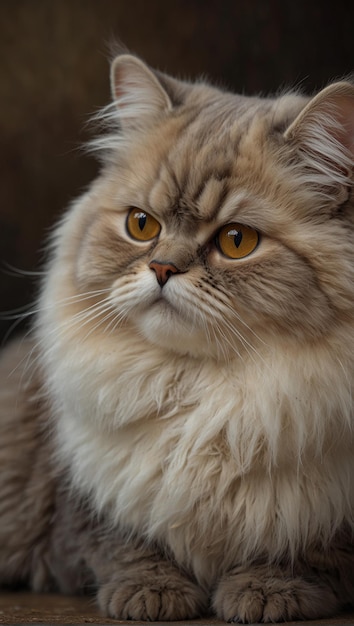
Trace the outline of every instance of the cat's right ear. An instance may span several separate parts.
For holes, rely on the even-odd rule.
[[[306,177],[305,182],[312,184],[323,193],[327,193],[329,199],[339,193],[341,189],[346,188],[352,184],[352,180],[354,165],[354,85],[349,82],[339,82],[331,85],[322,90],[318,95],[312,98],[285,133],[285,138],[297,147],[305,165]]]
[[[115,58],[111,66],[111,87],[113,100],[116,106],[118,119],[122,130],[136,130],[143,129],[152,124],[172,108],[172,103],[170,98],[157,76],[148,66],[139,59],[129,54],[124,54]]]

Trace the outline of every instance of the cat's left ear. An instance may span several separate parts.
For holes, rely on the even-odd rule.
[[[310,101],[286,131],[285,138],[296,145],[305,163],[308,181],[323,189],[330,195],[338,187],[347,186],[352,183],[354,164],[354,85],[348,82],[338,82],[327,87]]]
[[[139,59],[129,54],[124,54],[115,58],[111,66],[111,87],[113,99],[117,109],[117,113],[121,128],[125,130],[139,130],[152,123],[173,107],[169,96],[153,71]]]

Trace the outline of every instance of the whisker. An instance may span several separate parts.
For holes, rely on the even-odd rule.
[[[80,294],[73,295],[56,302],[51,305],[42,306],[28,310],[29,305],[26,305],[13,310],[0,313],[0,319],[5,320],[9,320],[33,316],[44,311],[50,310],[69,305],[76,302],[80,303],[82,301],[110,292],[109,288],[91,291]],[[32,304],[38,304],[36,302]]]
[[[106,300],[102,301],[94,304],[79,312],[70,318],[70,322],[60,329],[56,328],[51,330],[43,339],[37,340],[31,351],[32,352],[36,349],[40,350],[45,349],[53,334],[57,340],[66,333],[75,329],[79,323],[80,329],[82,328],[91,321],[104,314],[111,309],[113,315],[114,312],[111,303]],[[9,375],[10,377],[22,363],[27,356],[27,354],[16,366]],[[38,356],[35,360],[31,359],[31,363],[35,366],[39,358]]]
[[[28,310],[31,305],[27,303],[27,304],[12,310],[0,313],[0,319],[3,320],[7,320],[16,319],[22,315],[24,314],[28,314]],[[33,305],[35,304],[34,302]]]
[[[223,331],[218,323],[216,321],[216,330],[213,326],[212,328],[214,336],[219,352],[221,352],[223,359],[226,363],[230,363],[230,358],[227,352],[223,341],[220,341],[220,336],[226,341],[228,340],[227,339]],[[240,357],[240,354],[236,347],[237,346],[231,346],[233,351],[233,352],[237,353],[235,354]]]
[[[113,334],[120,322],[126,318],[126,312],[117,312],[115,316],[107,326],[106,325],[105,331],[107,332],[110,326],[112,326],[109,334]]]
[[[44,270],[40,271],[36,271],[24,270],[12,265],[6,261],[3,261],[2,264],[3,268],[2,273],[9,275],[9,276],[22,277],[28,276],[33,277],[38,277],[46,275]],[[5,273],[5,269],[7,270]]]
[[[240,342],[250,358],[255,364],[259,364],[255,359],[255,354],[259,358],[264,361],[263,357],[260,354],[257,350],[231,323],[225,318],[223,321],[224,324],[231,333],[232,334],[237,337]]]
[[[237,321],[241,323],[257,340],[265,346],[268,346],[268,344],[246,323],[237,311],[235,311],[229,303],[225,303],[225,305],[233,315],[234,316],[236,317]]]
[[[105,321],[110,319],[115,313],[115,311],[111,309],[105,316],[104,318],[99,320],[89,331],[85,336],[83,340],[85,340],[102,325],[103,325]],[[99,318],[102,313],[101,311],[99,314],[95,315],[92,319],[92,320],[97,318],[98,316]]]
[[[22,364],[26,360],[26,364],[22,373],[20,382],[19,387],[20,388],[22,383],[23,377],[27,372],[27,368],[29,367],[30,361],[32,354],[36,347],[36,345],[33,345],[32,347],[17,364],[7,375],[7,378],[10,378],[17,370]],[[22,346],[24,341],[27,339],[30,334],[31,331],[26,332],[21,339],[20,344]],[[36,365],[36,361],[33,361],[33,364]],[[29,378],[29,383],[31,380],[31,378]]]
[[[246,327],[246,329],[256,337],[256,339],[265,345],[267,345],[265,341],[246,323],[240,315],[231,305],[228,298],[220,298],[224,295],[222,291],[218,290],[218,297],[219,298],[215,297],[215,305],[222,311],[225,306],[237,319],[242,325]],[[221,305],[221,307],[218,306]]]
[[[214,338],[224,357],[226,357],[226,353],[225,348],[218,339],[218,335],[222,337],[224,344],[226,343],[239,358],[240,356],[239,350],[233,344],[222,328],[222,326],[237,338],[253,362],[258,365],[255,356],[265,364],[268,368],[269,366],[254,345],[242,334],[238,328],[231,323],[230,317],[230,313],[250,331],[253,335],[257,337],[257,335],[240,317],[230,304],[220,297],[220,293],[210,301],[205,299],[203,292],[198,300],[198,308],[195,310],[195,297],[192,292],[188,299],[188,289],[185,289],[184,301],[188,301],[196,312],[194,317],[203,310],[209,320],[211,316],[213,320],[212,326]],[[258,339],[264,344],[266,343],[260,338]],[[202,325],[205,327],[204,320]]]
[[[106,300],[105,300],[95,303],[87,307],[82,311],[81,310],[76,313],[70,317],[70,322],[77,322],[90,316],[92,312],[95,313],[100,311],[105,312],[105,310],[111,307],[111,303]]]

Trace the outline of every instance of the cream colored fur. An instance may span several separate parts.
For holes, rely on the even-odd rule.
[[[35,333],[45,394],[50,407],[58,467],[68,468],[72,488],[91,502],[94,510],[108,519],[111,527],[161,547],[204,588],[210,589],[232,568],[257,561],[297,563],[315,545],[326,551],[343,528],[354,528],[354,433],[352,388],[354,376],[354,211],[352,191],[354,89],[349,82],[331,86],[312,101],[292,93],[273,100],[233,96],[204,84],[188,85],[154,73],[133,57],[119,57],[111,69],[115,104],[100,117],[120,126],[93,144],[103,155],[103,171],[87,193],[72,206],[54,233],[51,255],[40,298]],[[235,262],[224,257],[213,244],[218,228],[231,222],[241,222],[261,232],[259,247],[248,257]],[[132,241],[124,225],[130,205],[152,214],[162,225],[157,243]],[[148,263],[155,258],[171,261],[181,270],[161,288]],[[289,609],[289,614],[270,613],[270,619],[298,617],[300,609]],[[217,607],[219,614],[229,620],[231,614]],[[241,619],[251,619],[246,610]]]

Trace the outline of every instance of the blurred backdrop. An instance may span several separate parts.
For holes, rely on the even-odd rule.
[[[85,188],[97,170],[96,162],[80,152],[80,145],[90,138],[89,116],[109,100],[108,62],[110,43],[114,37],[153,66],[184,78],[206,76],[218,84],[248,93],[271,92],[285,86],[299,86],[308,93],[323,86],[330,80],[350,73],[354,68],[354,3],[350,1],[301,0],[0,0],[0,312],[18,308],[30,302],[35,295],[38,279],[28,273],[39,270],[44,258],[44,244],[50,228],[67,204]],[[7,337],[11,322],[0,315],[0,336]]]

